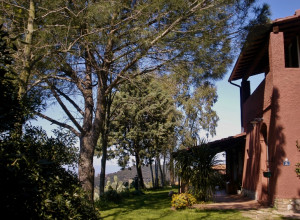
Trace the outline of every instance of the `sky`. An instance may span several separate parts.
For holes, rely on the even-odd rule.
[[[242,132],[241,130],[240,109],[240,97],[239,88],[229,83],[228,79],[235,63],[234,61],[233,65],[226,74],[223,79],[216,82],[217,92],[218,96],[218,100],[215,105],[214,109],[219,117],[219,121],[216,130],[216,135],[213,137],[209,137],[209,141],[219,140],[230,136],[234,136]],[[300,9],[300,0],[259,0],[258,3],[260,5],[266,3],[270,6],[271,16],[271,20],[273,20],[293,15],[297,9]],[[249,78],[251,90],[251,94],[253,92],[264,78],[264,74],[260,74]],[[223,153],[219,153],[219,160],[225,160]],[[240,81],[234,81],[234,83],[240,85]]]
[[[214,107],[220,119],[218,123],[218,127],[216,129],[216,135],[209,140],[217,140],[231,136],[241,133],[240,116],[239,88],[229,83],[228,80],[229,77],[233,68],[232,66],[222,80],[216,82],[218,98],[218,100]],[[300,0],[260,0],[259,3],[260,4],[266,3],[270,5],[271,16],[271,20],[275,20],[275,19],[289,16],[294,15],[295,11],[300,8]],[[262,74],[254,77],[250,77],[251,89],[252,93],[262,80],[263,78]],[[240,81],[235,81],[236,84],[240,85]]]
[[[216,84],[218,96],[218,100],[214,107],[219,117],[219,121],[216,130],[216,135],[213,137],[209,137],[209,141],[217,140],[231,136],[241,133],[240,116],[239,88],[229,83],[228,80],[229,77],[233,68],[231,67],[222,80],[217,81]],[[266,3],[270,5],[271,16],[271,20],[273,20],[293,15],[297,9],[300,9],[300,0],[259,0],[258,4]],[[106,169],[106,173],[112,173],[120,170],[115,161],[107,161]],[[251,88],[252,93],[262,80],[263,76],[261,75],[250,78]],[[47,132],[54,128],[48,123],[43,120],[43,122],[39,120],[39,121],[31,123],[34,125],[38,125],[42,126]],[[95,175],[97,175],[100,173],[100,159],[94,158]],[[46,112],[52,112],[53,116],[62,114],[54,107]],[[235,84],[240,84],[238,80]]]

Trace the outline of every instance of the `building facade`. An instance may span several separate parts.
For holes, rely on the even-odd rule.
[[[241,117],[242,130],[246,135],[246,139],[245,143],[242,179],[242,193],[255,199],[262,203],[272,205],[281,210],[287,210],[300,211],[300,180],[295,171],[295,166],[300,160],[300,153],[296,146],[296,141],[300,139],[300,10],[297,10],[295,15],[273,21],[270,25],[255,28],[249,35],[244,47],[237,61],[228,82],[240,87]],[[251,77],[258,74],[264,74],[264,79],[251,95],[250,91]]]

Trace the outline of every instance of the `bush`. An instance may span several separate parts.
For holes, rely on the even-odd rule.
[[[198,201],[208,201],[212,200],[214,188],[215,184],[219,184],[219,181],[215,182],[219,177],[218,173],[211,167],[216,164],[215,157],[217,151],[216,149],[212,149],[203,142],[198,146],[192,147],[186,150],[182,150],[178,151],[175,158],[176,162],[176,169],[179,175],[184,183],[188,183],[190,187],[190,192],[195,196]]]
[[[106,184],[106,185],[104,189],[105,191],[114,190],[118,192],[119,193],[126,190],[126,188],[123,183],[122,181],[118,181],[118,178],[115,174],[114,178],[114,182],[111,182],[109,176]]]
[[[123,198],[131,196],[129,190],[121,191],[123,192],[118,192],[115,190],[110,189],[110,190],[105,191],[103,195],[101,196],[96,200],[95,201],[95,207],[97,207],[101,209],[106,208],[107,208],[112,204],[118,204],[122,202]]]
[[[121,195],[115,190],[111,190],[113,189],[109,190],[105,192],[104,193],[100,198],[102,200],[107,202],[120,203],[122,199]]]
[[[16,139],[4,136],[0,137],[0,172],[3,177],[0,182],[0,209],[2,216],[9,216],[10,219],[97,219],[101,216],[95,211],[93,206],[87,199],[75,174],[63,168],[64,165],[72,165],[77,159],[76,149],[73,144],[74,143],[68,134],[64,134],[57,132],[57,138],[48,138],[45,132],[36,128],[27,128],[22,138]]]
[[[182,209],[187,207],[191,207],[192,205],[196,203],[196,201],[195,197],[190,194],[186,193],[181,193],[183,194],[173,194],[171,204],[175,209]]]

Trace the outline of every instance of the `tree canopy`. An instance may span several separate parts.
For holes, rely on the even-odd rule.
[[[174,137],[175,133],[175,129],[178,124],[179,113],[176,109],[175,103],[172,97],[161,86],[160,78],[156,78],[153,76],[148,76],[138,77],[133,83],[122,85],[115,99],[115,104],[117,108],[115,112],[116,116],[113,122],[111,135],[112,137],[112,143],[115,147],[116,154],[119,159],[119,165],[125,167],[129,161],[129,156],[134,156],[137,169],[138,176],[140,180],[140,185],[143,186],[141,167],[144,164],[148,164],[148,161],[163,151],[171,137]]]
[[[20,37],[19,57],[21,58],[19,76],[20,81],[19,96],[22,96],[34,86],[39,86],[49,105],[50,97],[64,110],[67,121],[63,121],[37,112],[39,116],[71,131],[80,139],[80,151],[79,178],[85,190],[90,193],[90,200],[93,194],[93,161],[94,151],[100,134],[104,133],[108,94],[112,91],[117,90],[118,86],[140,75],[155,71],[161,74],[169,75],[176,72],[178,81],[183,80],[190,82],[195,89],[206,81],[219,79],[223,76],[232,60],[231,45],[232,40],[242,31],[249,20],[249,12],[255,7],[255,0],[248,1],[238,0],[164,0],[142,1],[138,0],[114,1],[104,0],[82,1],[77,0],[67,1],[58,0],[52,1],[17,1],[9,0],[1,3],[2,18],[8,30]]]

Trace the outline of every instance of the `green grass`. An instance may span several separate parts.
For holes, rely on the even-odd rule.
[[[178,210],[176,211],[171,209],[171,199],[168,195],[169,189],[166,190],[148,191],[143,195],[131,195],[123,200],[120,204],[112,204],[114,203],[106,204],[104,207],[100,208],[101,217],[105,220],[116,219],[140,219],[168,219],[172,220],[191,219],[213,219],[220,220],[224,219],[228,220],[241,219],[249,219],[242,216],[240,212],[235,210],[200,210],[192,209]]]

